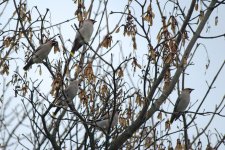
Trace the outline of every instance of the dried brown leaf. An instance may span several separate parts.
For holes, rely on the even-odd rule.
[[[162,120],[162,112],[159,112],[157,116],[157,119]]]

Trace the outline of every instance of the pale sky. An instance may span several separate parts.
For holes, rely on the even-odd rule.
[[[192,104],[198,100],[197,104],[202,100],[206,92],[208,87],[206,81],[210,84],[218,70],[222,64],[225,59],[225,43],[224,38],[218,38],[214,39],[199,39],[196,43],[203,43],[197,50],[193,60],[194,65],[188,68],[185,72],[189,74],[186,78],[185,86],[196,89],[191,93]],[[51,12],[51,23],[56,24],[75,17],[74,14],[76,6],[72,1],[64,1],[48,0],[47,2],[44,0],[33,0],[28,2],[28,7],[30,10],[33,6],[37,6],[40,11],[43,15],[47,7]],[[223,69],[217,79],[217,80],[213,86],[214,87],[206,99],[201,110],[205,109],[205,111],[214,111],[215,107],[222,99],[225,93],[224,87],[225,83],[224,77],[225,73],[225,69]],[[219,35],[225,32],[225,22],[224,5],[214,12],[211,16],[207,25],[210,26],[209,30],[210,31],[206,32],[206,27],[203,31],[201,35],[206,36],[210,36]],[[136,55],[141,64],[145,64],[147,62],[142,62],[143,55],[142,50],[143,48],[146,53],[147,46],[144,44],[142,44],[142,40],[137,39],[137,45],[138,47],[136,53],[133,51],[131,39],[121,37],[122,33],[122,28],[119,34],[113,33],[113,40],[114,44],[119,39],[123,49],[124,53],[127,57],[131,53],[134,55]],[[73,41],[75,36],[75,32],[71,27],[75,22],[77,26],[78,24],[77,19],[64,24],[61,26],[62,34],[65,40],[71,39]],[[225,119],[221,117],[216,117],[213,122],[210,126],[211,131],[215,132],[214,128],[224,134],[224,129]],[[112,11],[123,11],[127,1],[110,1],[108,6],[108,13]],[[153,44],[156,44],[156,37],[161,26],[161,19],[157,11],[155,14],[155,20],[153,24],[160,24],[152,29],[151,30],[151,35]],[[203,128],[208,121],[208,117],[197,116],[196,122],[199,126],[199,128]],[[5,22],[8,15],[12,15],[11,14],[11,10],[14,10],[13,1],[10,1],[10,3],[6,9],[6,12],[10,12],[10,13],[2,16],[0,22]],[[110,29],[112,29],[117,21],[119,17],[110,15],[109,19]],[[40,76],[36,75],[34,76],[37,64],[29,71],[28,75],[33,79]],[[43,89],[48,93],[51,81],[47,79],[46,82],[47,86],[43,84]],[[119,47],[113,51],[116,59],[118,54],[119,61],[122,61],[121,56],[119,53]],[[177,92],[175,91],[170,95],[170,99],[175,103],[177,96]],[[173,107],[170,103],[170,105],[163,105],[162,108],[169,111],[173,111]],[[140,18],[140,11],[134,6],[132,12],[135,11],[135,16]],[[208,62],[206,50],[207,50],[210,61],[209,67],[205,72],[205,67]],[[54,54],[51,51],[50,57],[56,59],[61,56],[58,54]],[[181,125],[181,121],[176,121],[171,127],[176,130],[176,125]],[[214,20],[217,15],[219,16],[219,21],[217,26],[214,25]],[[42,77],[49,77],[48,73],[43,72]],[[195,111],[198,105],[196,105],[189,110],[191,111]],[[105,29],[102,34],[100,39],[102,39],[106,33]],[[24,65],[23,59],[17,65]],[[138,77],[136,73],[133,79],[137,81]],[[37,14],[34,8],[32,8],[33,14]],[[55,27],[54,32],[58,34],[58,30]],[[68,48],[72,45],[68,42],[67,44]],[[138,82],[134,85],[138,88]],[[167,9],[172,6],[166,6],[166,10]],[[189,133],[189,137],[192,138],[191,133]],[[93,47],[95,48],[96,46],[94,42]],[[124,23],[125,19],[124,17],[122,23]],[[168,14],[165,10],[163,13]],[[154,10],[155,6],[153,6],[153,11],[157,10]],[[36,18],[35,15],[31,18]],[[22,74],[22,67],[20,67],[21,71]],[[3,9],[1,5],[0,10]],[[189,6],[188,3],[186,10]],[[92,9],[96,11],[96,8]],[[179,24],[183,24],[180,21]],[[105,27],[102,24],[101,27]],[[224,110],[222,114],[225,114]],[[158,114],[156,112],[155,116]],[[20,98],[17,98],[18,101]],[[116,60],[113,62],[117,62]],[[210,139],[213,141],[214,139]],[[202,146],[206,146],[205,144]]]

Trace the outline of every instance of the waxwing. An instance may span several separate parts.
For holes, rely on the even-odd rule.
[[[68,105],[72,105],[72,107],[74,107],[73,100],[74,98],[77,94],[79,87],[79,85],[81,81],[80,79],[73,79],[68,86],[64,91],[63,95],[64,99],[62,97],[61,102],[63,102],[65,104],[67,100],[68,104]],[[61,108],[62,107],[57,107],[54,113],[52,114],[55,115],[56,115]]]
[[[55,42],[57,41],[51,40],[49,41],[44,44],[39,46],[35,51],[31,57],[28,62],[23,68],[25,71],[29,69],[34,63],[42,63],[42,61],[48,57],[48,55],[50,52],[53,46],[57,45],[59,43]]]
[[[190,100],[190,93],[195,89],[188,88],[184,88],[186,89],[183,89],[181,93],[176,102],[173,113],[171,117],[170,122],[171,123],[175,120],[177,120],[180,116],[186,109],[189,104]]]
[[[72,46],[71,54],[74,54],[75,51],[78,51],[79,48],[86,43],[90,41],[91,36],[93,32],[93,26],[96,21],[91,19],[86,19],[88,20],[84,20],[81,24],[80,27],[76,33],[75,39],[73,43],[73,48]]]

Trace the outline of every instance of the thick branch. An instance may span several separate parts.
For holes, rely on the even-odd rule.
[[[135,131],[142,125],[144,121],[146,121],[151,117],[152,117],[155,112],[156,112],[172,91],[183,70],[183,63],[184,61],[190,53],[194,45],[197,40],[207,21],[209,17],[213,10],[213,8],[215,5],[217,1],[215,0],[214,0],[210,3],[209,8],[204,17],[202,21],[199,25],[194,35],[188,45],[184,53],[180,66],[179,65],[175,74],[167,91],[163,92],[162,94],[156,102],[155,102],[147,113],[147,115],[145,118],[142,116],[140,116],[144,114],[146,108],[144,107],[140,115],[133,124],[128,127],[118,138],[113,141],[112,142],[110,148],[111,150],[120,148],[126,140],[130,138]],[[163,70],[167,70],[169,68],[169,64],[166,64],[163,69]],[[161,78],[156,79],[159,80],[159,79]],[[178,41],[179,43],[179,38]]]

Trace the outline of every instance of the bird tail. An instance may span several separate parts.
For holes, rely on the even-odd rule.
[[[181,113],[179,112],[174,112],[171,117],[170,122],[171,123],[173,123],[173,121],[178,119],[180,117]]]
[[[62,107],[57,107],[55,111],[53,112],[53,116],[56,116],[59,111],[61,108]]]
[[[73,56],[76,50],[77,52],[78,50],[82,45],[78,40],[75,40],[73,44],[73,46],[71,52],[72,57]]]
[[[53,116],[56,116],[58,112],[59,112],[61,108],[65,106],[65,99],[62,99],[61,98],[57,99],[57,100],[53,102],[56,107],[57,107],[53,113]]]
[[[172,124],[175,118],[174,113],[171,117],[170,122]]]
[[[66,105],[68,105],[68,106],[71,110],[72,111],[76,111],[75,107],[72,100],[60,100],[59,105],[58,103],[59,107],[58,105],[56,109],[53,113],[53,116],[56,116],[57,114],[60,110],[60,109]]]
[[[23,68],[25,71],[29,69],[32,65],[33,63],[32,59],[29,61],[28,62]]]

